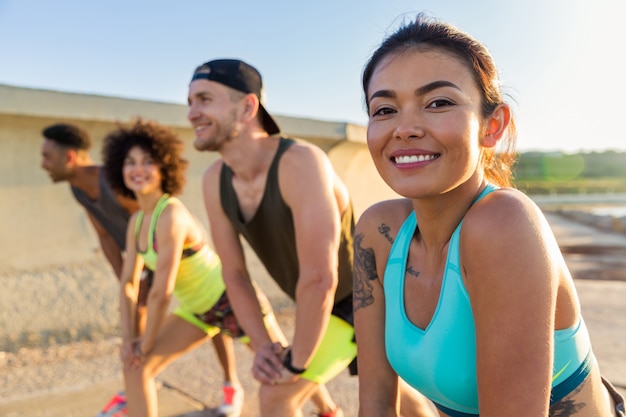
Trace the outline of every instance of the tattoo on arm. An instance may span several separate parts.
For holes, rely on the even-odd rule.
[[[379,234],[380,233],[391,243],[393,243],[393,238],[390,236],[389,231],[391,230],[390,227],[383,223],[378,227]]]
[[[406,273],[407,271],[407,273],[416,277],[418,277],[420,273],[420,272],[415,270],[412,266],[408,266]]]
[[[372,248],[363,248],[361,245],[363,238],[363,234],[359,234],[354,237],[354,242],[353,295],[353,307],[355,312],[359,309],[370,305],[374,302],[372,281],[379,279],[376,272],[376,264],[374,252]]]
[[[582,409],[586,406],[586,402],[576,402],[575,398],[576,394],[582,390],[582,384],[580,384],[574,391],[567,395],[564,399],[550,406],[549,413],[549,417],[570,417],[575,415]]]
[[[378,228],[378,232],[384,236],[387,240],[389,242],[393,244],[393,239],[389,233],[391,229],[389,226],[384,223],[382,223]],[[406,271],[407,273],[416,277],[418,277],[420,273],[419,271],[414,270],[412,266],[409,266]]]
[[[563,400],[558,403],[550,407],[549,417],[567,417],[574,416],[578,411],[582,409],[585,405],[584,403],[576,403],[572,400]]]

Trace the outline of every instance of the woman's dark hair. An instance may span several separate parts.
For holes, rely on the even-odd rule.
[[[174,131],[155,122],[138,119],[131,125],[127,127],[121,126],[116,130],[108,134],[104,141],[102,153],[106,178],[113,189],[128,197],[135,198],[134,192],[126,187],[123,177],[123,167],[125,158],[133,147],[138,147],[150,155],[159,167],[162,178],[161,188],[166,193],[174,195],[181,193],[185,183],[185,172],[189,162],[182,157],[184,145]]]
[[[420,50],[437,49],[446,51],[460,58],[470,70],[482,96],[482,115],[485,119],[490,116],[498,106],[504,103],[497,68],[491,55],[485,46],[468,34],[449,24],[430,18],[424,14],[420,13],[415,20],[404,24],[391,35],[386,38],[370,58],[365,67],[362,76],[362,86],[364,93],[366,107],[369,112],[368,88],[374,72],[381,62],[388,56],[401,54],[407,51],[416,49]],[[510,186],[511,182],[512,168],[517,155],[515,151],[516,131],[514,120],[512,116],[507,134],[500,142],[498,153],[495,148],[483,148],[482,161],[487,179],[496,184],[503,186]]]

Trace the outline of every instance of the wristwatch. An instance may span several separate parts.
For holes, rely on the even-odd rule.
[[[304,373],[306,370],[306,368],[297,368],[292,365],[292,353],[291,349],[288,349],[283,359],[283,366],[292,373],[298,375]]]

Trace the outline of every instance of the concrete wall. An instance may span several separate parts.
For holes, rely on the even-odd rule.
[[[41,129],[50,124],[60,122],[76,123],[90,131],[95,142],[91,156],[99,162],[102,138],[120,122],[126,122],[138,116],[165,124],[175,129],[188,145],[185,156],[190,162],[187,185],[181,198],[194,214],[207,226],[200,190],[200,179],[203,171],[218,155],[211,153],[199,153],[192,148],[193,133],[186,119],[187,107],[183,105],[32,89],[0,85],[0,274],[4,289],[0,294],[0,350],[14,350],[22,346],[56,343],[116,332],[116,281],[102,254],[95,234],[82,208],[75,203],[66,183],[52,184],[47,175],[40,167]],[[285,134],[315,143],[327,152],[334,166],[351,191],[357,216],[369,205],[379,200],[396,196],[379,178],[371,161],[365,143],[365,130],[362,126],[275,115]],[[253,255],[247,254],[254,274],[261,280],[267,280],[266,274]],[[271,297],[280,297],[280,291],[264,287]]]

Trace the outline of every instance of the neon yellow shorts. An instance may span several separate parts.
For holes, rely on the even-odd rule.
[[[179,306],[174,310],[174,314],[190,324],[198,328],[212,338],[220,333],[236,338],[243,343],[249,344],[250,340],[238,323],[233,311],[232,306],[225,291],[215,304],[207,312],[200,314],[195,314],[183,306]],[[261,292],[257,290],[257,295],[266,328],[270,328],[278,326],[269,301],[265,295]]]
[[[302,378],[316,383],[323,384],[332,379],[348,366],[356,356],[358,350],[354,341],[354,327],[347,322],[331,314],[327,329],[314,357],[307,369],[301,376]]]
[[[224,330],[219,328],[219,327],[208,324],[201,320],[195,315],[187,310],[180,308],[176,308],[173,314],[179,317],[185,321],[198,328],[212,338]],[[277,322],[273,312],[266,313],[263,318],[266,328],[269,328],[273,326],[277,326]],[[251,342],[247,335],[242,336],[237,338],[241,343],[248,344]],[[227,332],[224,332],[228,335],[231,335]]]

